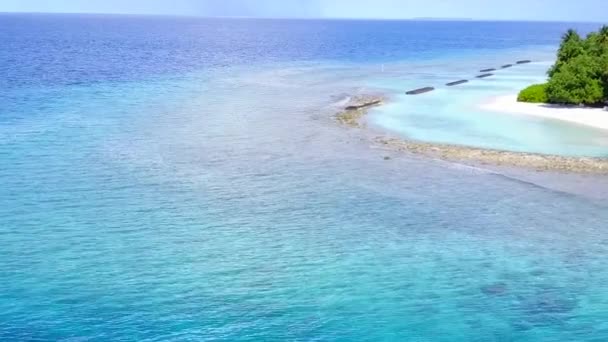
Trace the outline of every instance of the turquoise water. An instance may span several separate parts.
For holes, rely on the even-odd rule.
[[[482,104],[500,96],[513,95],[529,85],[545,82],[547,70],[554,60],[555,47],[540,47],[533,50],[506,50],[498,55],[481,52],[476,55],[454,60],[458,67],[447,65],[442,61],[420,65],[415,68],[396,68],[402,73],[389,76],[375,83],[394,94],[391,103],[376,110],[369,121],[373,126],[396,133],[408,139],[521,152],[533,152],[554,155],[608,157],[608,131],[561,121],[490,111],[480,108]],[[516,65],[510,68],[493,71],[494,76],[483,79],[475,79],[481,69],[494,68],[523,58],[517,56],[526,56],[534,61],[530,64]],[[438,89],[430,93],[416,96],[405,95],[402,89],[415,89],[423,86],[433,86]],[[460,79],[470,79],[469,83],[449,88],[443,84]],[[421,77],[416,73],[429,72],[428,76]]]
[[[380,150],[360,139],[363,133],[338,126],[331,117],[346,94],[391,88],[409,64],[416,66],[416,84],[436,77],[437,63],[449,65],[472,55],[468,49],[448,46],[448,52],[415,45],[434,60],[432,72],[389,42],[420,23],[311,23],[270,22],[257,28],[267,42],[289,47],[288,51],[260,50],[248,23],[225,21],[221,28],[192,19],[45,17],[8,18],[12,31],[48,32],[37,37],[54,59],[15,64],[15,57],[39,51],[27,41],[1,36],[13,49],[0,51],[1,70],[13,70],[3,84],[0,119],[0,341],[163,341],[167,340],[250,341],[601,341],[608,339],[605,256],[608,251],[608,211],[604,201],[554,190],[484,170]],[[357,48],[346,54],[343,25],[371,37],[385,35],[390,59],[359,62]],[[535,45],[527,40],[529,27],[516,31],[502,23],[455,23],[465,31],[478,32],[465,25],[491,25],[497,43],[486,43],[501,53],[512,53],[515,45]],[[327,38],[282,45],[277,32],[307,32],[315,28]],[[538,33],[539,54],[562,26],[551,24],[528,24]],[[106,46],[107,50],[76,49],[67,64],[60,41],[71,46],[74,42]],[[233,44],[213,40],[204,34],[212,27],[232,34]],[[223,58],[204,49],[210,45],[225,52]],[[249,64],[240,62],[252,51],[259,51]],[[92,58],[102,55],[127,57],[113,60]],[[167,44],[175,51],[165,54]],[[383,116],[378,111],[369,120]]]

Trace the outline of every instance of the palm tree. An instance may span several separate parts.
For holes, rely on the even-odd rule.
[[[605,25],[601,27],[598,33],[598,42],[601,44],[608,44],[608,25]]]
[[[582,39],[581,38],[577,31],[573,29],[569,29],[562,37],[562,44],[567,42],[574,41],[579,41]]]
[[[603,25],[598,32],[597,42],[600,55],[600,64],[603,71],[601,78],[603,83],[604,91],[604,97],[606,108],[608,108],[608,25]]]
[[[553,75],[560,71],[563,65],[564,65],[569,61],[582,54],[584,54],[584,42],[581,38],[577,31],[573,29],[569,29],[562,37],[562,41],[559,48],[557,56],[557,60],[555,64],[548,70],[549,77],[553,77]]]

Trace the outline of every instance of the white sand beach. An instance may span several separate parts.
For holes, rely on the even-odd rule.
[[[574,106],[565,106],[541,104],[523,103],[517,101],[517,95],[510,95],[496,97],[480,105],[480,108],[484,110],[521,115],[528,115],[550,119],[560,120],[593,127],[596,128],[608,130],[608,110],[599,108],[589,108]]]

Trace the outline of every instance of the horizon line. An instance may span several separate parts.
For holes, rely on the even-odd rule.
[[[12,14],[55,15],[95,15],[118,16],[162,17],[194,18],[211,19],[249,19],[272,20],[320,20],[337,21],[341,20],[350,21],[436,21],[467,22],[473,21],[484,22],[494,21],[495,22],[533,22],[556,23],[582,23],[597,24],[608,23],[603,21],[572,21],[548,19],[508,19],[486,18],[446,17],[431,17],[387,18],[361,17],[291,17],[287,16],[283,17],[259,16],[212,16],[192,14],[174,14],[146,13],[102,12],[62,12],[12,11],[0,11],[0,15]]]

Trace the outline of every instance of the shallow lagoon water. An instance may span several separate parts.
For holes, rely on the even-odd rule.
[[[210,63],[222,59],[213,53],[208,68],[185,47],[174,48],[188,56],[181,72],[160,68],[181,54],[165,55],[151,47],[156,40],[141,31],[190,33],[202,38],[208,23],[189,19],[103,18],[113,40],[117,31],[130,39],[118,46],[148,48],[149,63],[141,66],[140,49],[117,65],[114,76],[105,63],[95,70],[82,57],[58,75],[48,72],[43,81],[21,64],[11,84],[4,83],[0,111],[0,280],[0,340],[153,340],[270,341],[298,340],[373,341],[600,341],[608,338],[605,256],[608,246],[606,202],[545,188],[488,171],[376,149],[361,138],[362,132],[337,126],[331,117],[340,99],[354,91],[389,90],[394,77],[377,76],[382,63],[386,73],[408,73],[393,66],[422,62],[386,61],[367,63],[338,57],[345,49],[321,62],[305,56],[322,53],[301,41],[297,51],[267,52],[275,60],[247,66],[237,65],[232,45],[215,42],[236,66],[223,67]],[[95,36],[95,44],[111,39],[79,22],[82,18],[46,17],[40,21],[28,17],[11,21],[14,28],[46,30],[50,35],[39,39],[57,43],[57,37]],[[340,25],[354,25],[355,30],[390,36],[397,28],[412,29],[409,23],[322,23],[314,27],[328,37],[314,46],[346,45]],[[563,27],[535,23],[542,45],[550,42]],[[259,30],[297,30],[300,24],[271,23]],[[226,21],[222,28],[232,33],[245,23]],[[425,53],[441,61],[442,51],[429,50]],[[386,54],[405,58],[394,45]],[[76,65],[100,72],[87,76]],[[60,26],[59,31],[47,29],[45,20]],[[9,50],[14,54],[26,54],[24,47]],[[502,24],[498,23],[496,39],[501,41]],[[125,79],[125,69],[138,71]],[[52,68],[66,68],[60,60]]]
[[[519,152],[528,152],[566,156],[608,157],[608,131],[555,120],[483,110],[480,105],[499,96],[516,94],[529,85],[546,82],[546,74],[555,53],[554,48],[540,49],[533,51],[504,51],[498,56],[477,56],[455,61],[451,64],[425,64],[408,69],[412,74],[398,75],[379,82],[394,94],[391,103],[375,110],[368,121],[378,128],[396,133],[406,139]],[[404,84],[411,89],[427,86],[437,87],[435,91],[417,96],[405,95],[402,91]],[[530,64],[515,65],[502,70],[499,66],[517,61],[519,56],[525,56],[535,61]],[[475,78],[484,68],[498,68],[491,77],[481,79]],[[451,87],[444,83],[467,78],[469,83]],[[417,71],[429,73],[428,77],[412,77]]]

